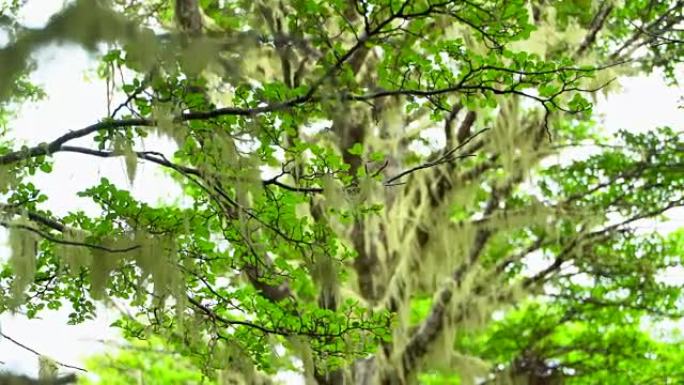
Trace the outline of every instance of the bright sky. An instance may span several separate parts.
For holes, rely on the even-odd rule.
[[[44,49],[37,55],[39,67],[32,77],[33,81],[42,85],[49,96],[47,100],[23,107],[18,119],[12,122],[12,132],[15,137],[30,144],[36,144],[93,123],[107,113],[104,83],[86,80],[86,72],[94,79],[93,69],[96,63],[79,48],[61,46]],[[84,357],[103,350],[104,345],[97,340],[116,338],[116,332],[107,326],[116,318],[110,311],[102,309],[97,320],[74,326],[66,326],[68,309],[56,312],[43,312],[40,320],[28,320],[22,316],[0,315],[0,326],[5,334],[46,355],[68,364],[82,366]],[[633,130],[646,130],[665,125],[680,128],[684,118],[684,109],[678,109],[678,99],[684,95],[683,89],[668,89],[658,75],[628,79],[623,82],[623,91],[599,102],[597,111],[605,116],[604,125],[610,132],[622,128]],[[54,173],[37,177],[37,185],[50,197],[49,206],[58,216],[78,207],[93,215],[98,215],[97,207],[90,201],[77,198],[75,194],[86,186],[94,185],[103,175],[121,187],[128,187],[122,159],[97,159],[76,154],[56,154]],[[174,201],[181,191],[153,165],[141,163],[132,193],[138,198],[150,203]],[[0,360],[6,364],[2,368],[35,376],[37,372],[37,357],[7,340],[0,340]],[[41,27],[50,15],[60,9],[62,0],[28,1],[23,14],[25,26]],[[146,143],[152,148],[170,154],[172,150],[170,142],[155,140]],[[684,225],[684,215],[665,225],[669,229]],[[0,246],[0,259],[6,258],[10,251],[4,246]],[[0,235],[4,241],[5,233],[0,229]],[[88,138],[82,144],[91,143]]]

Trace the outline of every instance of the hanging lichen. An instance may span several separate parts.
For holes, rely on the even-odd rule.
[[[218,48],[216,41],[205,39],[196,39],[193,44],[189,44],[184,47],[183,48],[180,55],[180,61],[181,67],[184,73],[190,76],[194,76],[201,73],[216,57],[216,53]]]
[[[152,116],[156,124],[156,133],[158,136],[171,139],[181,149],[185,143],[186,133],[182,125],[174,121],[175,112],[173,107],[169,103],[155,102],[152,108]]]
[[[491,364],[488,363],[476,357],[455,352],[451,352],[450,356],[451,356],[450,364],[447,369],[459,374],[460,384],[465,385],[473,385],[478,384],[478,380],[485,378],[491,371]]]
[[[17,180],[16,176],[10,167],[2,165],[0,165],[0,193],[6,193],[16,184]]]
[[[348,224],[341,223],[341,218],[340,214],[344,213],[351,207],[341,183],[333,177],[327,175],[322,178],[321,182],[323,190],[323,195],[314,197],[314,207],[319,206],[322,208],[322,212],[326,219],[329,225],[336,235],[343,239],[347,239],[349,228]]]
[[[445,290],[450,292],[450,300],[445,304],[444,327],[428,361],[432,365],[438,362],[437,357],[447,357],[441,362],[447,367],[468,367],[473,370],[463,370],[462,380],[471,381],[488,368],[487,364],[462,355],[452,355],[454,338],[458,330],[471,328],[476,329],[488,323],[492,312],[530,293],[515,282],[495,282],[496,275],[485,269],[478,260],[478,255],[484,252],[481,248],[472,249],[482,232],[505,233],[515,229],[531,226],[548,226],[548,218],[559,214],[541,203],[532,201],[522,210],[498,210],[493,214],[483,215],[482,196],[505,188],[511,181],[510,177],[525,176],[543,156],[544,145],[539,142],[538,128],[543,126],[543,114],[527,113],[522,127],[517,102],[501,98],[496,127],[488,134],[487,150],[499,155],[498,160],[505,170],[488,185],[483,185],[485,179],[493,175],[483,174],[472,180],[461,181],[459,175],[446,167],[430,173],[417,173],[411,176],[410,183],[403,188],[403,195],[397,198],[385,213],[381,225],[367,218],[365,224],[366,238],[377,244],[378,233],[385,235],[388,250],[378,253],[391,276],[383,303],[396,311],[397,322],[393,332],[394,351],[402,351],[410,335],[410,299],[418,292],[436,292],[435,302]],[[442,188],[438,183],[449,183],[449,193],[436,204],[432,197]],[[379,365],[391,368],[402,364],[400,356],[393,356]],[[494,291],[488,292],[480,287],[483,283]],[[454,216],[454,207],[460,207],[458,215]]]
[[[108,281],[111,273],[116,267],[120,261],[126,254],[122,252],[118,252],[115,250],[123,250],[130,247],[130,241],[121,237],[108,236],[102,238],[99,245],[104,248],[92,248],[92,261],[90,265],[91,295],[94,299],[103,299]]]
[[[177,274],[177,249],[175,237],[168,235],[161,238],[158,243],[159,255],[156,263],[152,264],[152,270],[151,270],[155,294],[161,298],[165,298],[173,292],[173,288],[178,284],[179,280]]]
[[[0,50],[0,62],[4,64],[0,70],[0,101],[6,100],[18,75],[28,67],[31,54],[40,48],[54,42],[66,42],[75,43],[92,52],[97,52],[100,43],[117,43],[126,47],[127,56],[126,61],[129,67],[141,73],[147,73],[160,63],[173,70],[179,60],[187,72],[198,73],[216,60],[218,53],[222,51],[221,46],[225,46],[225,41],[202,36],[195,38],[190,46],[176,36],[171,39],[159,39],[152,30],[146,28],[107,7],[106,2],[86,0],[77,0],[69,3],[63,11],[53,16],[44,28],[27,30]],[[257,48],[252,39],[234,40],[235,46]]]
[[[116,135],[112,143],[114,154],[120,155],[124,157],[126,172],[129,182],[132,186],[136,175],[137,165],[137,155],[133,148],[133,143],[122,135]]]
[[[92,262],[92,255],[89,249],[85,244],[87,234],[83,231],[79,229],[68,227],[70,228],[65,228],[62,234],[64,243],[58,243],[55,248],[56,256],[64,260],[69,268],[69,270],[72,274],[79,275],[81,268],[90,266]]]
[[[512,42],[507,48],[517,51],[538,54],[542,59],[548,56],[560,47],[570,50],[576,49],[587,36],[587,31],[580,26],[576,21],[570,21],[564,30],[555,25],[557,20],[555,7],[543,7],[544,12],[539,23],[537,23],[537,28],[530,34],[529,38]],[[527,12],[532,18],[533,11]]]
[[[45,356],[39,356],[39,380],[48,380],[57,378],[58,372],[58,366],[55,361]]]
[[[217,373],[217,385],[248,385],[248,383],[244,380],[240,374],[236,372],[231,369],[219,369]]]
[[[133,237],[134,242],[137,247],[133,254],[137,266],[142,270],[142,279],[150,275],[154,269],[154,265],[162,259],[162,252],[154,236],[142,230],[137,230]]]
[[[56,40],[77,42],[91,50],[95,50],[99,42],[106,41],[114,41],[118,39],[135,41],[142,46],[144,36],[139,33],[139,29],[121,15],[101,6],[97,2],[87,1],[77,1],[68,6],[63,12],[52,17],[44,29],[30,31],[24,34],[12,44],[0,50],[0,60],[3,64],[0,80],[0,100],[4,100],[7,96],[15,77],[23,71],[28,64],[28,60],[33,51]]]
[[[132,185],[135,179],[137,168],[137,156],[135,152],[132,148],[132,146],[128,146],[125,150],[124,155],[125,162],[127,175],[130,183]]]
[[[519,102],[517,98],[512,97],[508,98],[499,98],[498,103],[498,114],[493,129],[488,132],[489,138],[487,146],[500,157],[504,172],[504,175],[510,175],[515,171],[526,170],[529,162],[519,165],[515,162],[523,158],[527,158],[537,150],[534,147],[535,139],[535,135],[530,135],[530,132],[525,132],[520,125]]]
[[[308,202],[300,202],[302,203],[298,203],[295,207],[295,217],[298,219],[312,219],[310,203]]]
[[[310,343],[302,336],[292,336],[287,339],[294,353],[301,359],[303,368],[303,373],[306,385],[317,385],[314,375],[315,368],[314,363],[314,358]]]
[[[336,261],[330,255],[317,255],[311,274],[314,280],[320,289],[320,297],[323,301],[322,306],[328,308],[332,308],[333,304],[338,302],[339,292],[338,267]]]
[[[179,271],[176,271],[176,274],[174,274],[174,280],[172,283],[171,291],[171,295],[174,301],[174,306],[176,321],[179,327],[183,327],[186,318],[185,315],[185,311],[187,308],[188,304],[185,281]]]
[[[36,261],[39,238],[32,230],[32,224],[26,219],[21,218],[14,220],[9,228],[9,244],[11,251],[10,264],[15,275],[12,283],[13,303],[14,306],[19,305],[23,299],[25,291],[29,285],[33,282],[36,269]]]
[[[237,202],[244,207],[250,207],[255,199],[261,194],[262,190],[261,177],[261,173],[259,169],[258,162],[253,158],[240,157],[238,161],[237,168],[241,172],[234,180]]]
[[[330,176],[326,175],[322,179],[323,194],[325,198],[325,206],[331,208],[343,208],[347,206],[346,196],[343,190],[342,186],[337,180]]]
[[[434,287],[456,266],[464,260],[472,241],[474,231],[470,225],[455,229],[451,223],[450,210],[432,208],[430,198],[431,176],[418,175],[414,178],[405,197],[396,201],[385,219],[385,230],[390,248],[385,254],[390,258],[393,254],[403,256],[392,269],[394,273],[389,285],[387,295],[388,299],[402,304],[401,308],[406,308],[408,299],[414,289]],[[430,237],[427,244],[422,240],[428,233]],[[461,202],[467,206],[471,203]]]

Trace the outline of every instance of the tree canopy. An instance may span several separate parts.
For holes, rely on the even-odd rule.
[[[636,223],[659,219],[684,204],[684,144],[680,127],[660,127],[651,131],[606,133],[591,112],[598,93],[616,93],[621,77],[658,71],[676,85],[684,51],[684,3],[680,0],[332,0],[245,1],[241,0],[75,0],[40,28],[26,28],[15,17],[24,3],[3,0],[1,26],[9,40],[0,50],[0,224],[8,230],[11,255],[0,273],[0,312],[22,310],[32,318],[44,310],[72,306],[71,323],[96,317],[95,303],[115,301],[135,310],[112,324],[131,340],[155,339],[213,382],[270,385],[279,371],[298,370],[309,385],[429,384],[667,384],[684,377],[684,353],[675,334],[661,338],[645,330],[644,323],[682,317],[681,286],[663,279],[663,272],[682,267],[684,232],[638,231]],[[79,46],[95,55],[101,80],[123,99],[109,101],[108,115],[86,127],[75,127],[56,138],[25,144],[12,140],[12,120],[16,105],[45,96],[30,80],[38,48],[65,43]],[[135,185],[137,165],[147,162],[166,171],[181,187],[187,204],[152,206],[106,178],[84,187],[75,199],[91,200],[101,207],[101,215],[89,216],[80,209],[58,217],[32,176],[61,167],[56,154],[97,159],[122,157],[130,183]],[[162,136],[177,144],[172,155],[148,147]],[[197,373],[179,369],[177,375],[192,382]],[[648,114],[648,97],[640,107]]]

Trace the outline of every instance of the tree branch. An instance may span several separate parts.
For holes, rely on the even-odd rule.
[[[598,33],[603,27],[609,15],[613,9],[613,4],[609,1],[603,1],[597,13],[592,21],[587,34],[577,50],[575,55],[578,56],[582,55],[595,41]]]
[[[3,332],[0,332],[0,336],[6,339],[17,346],[25,350],[30,352],[39,357],[44,357],[46,356],[11,337]],[[51,360],[56,364],[65,368],[72,369],[84,372],[88,372],[83,368],[63,363],[59,361]],[[60,380],[60,379],[54,380],[44,383],[53,385],[64,384],[68,383],[75,382],[75,375],[67,376],[68,377],[72,377],[71,381],[64,382],[66,377],[61,377],[61,382],[56,382]],[[0,384],[8,384],[3,382],[2,375],[0,375]]]
[[[14,227],[15,228],[19,228],[36,234],[42,238],[54,243],[59,244],[84,247],[103,251],[111,253],[124,253],[132,251],[139,248],[139,245],[134,245],[129,247],[118,249],[114,249],[99,245],[90,243],[70,241],[56,238],[45,232],[30,226],[19,224],[15,224],[4,221],[0,221],[0,226],[8,228]]]

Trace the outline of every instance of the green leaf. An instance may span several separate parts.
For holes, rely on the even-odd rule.
[[[347,152],[353,155],[361,156],[362,155],[364,150],[363,145],[364,144],[359,143],[355,143],[354,145],[347,150]]]

